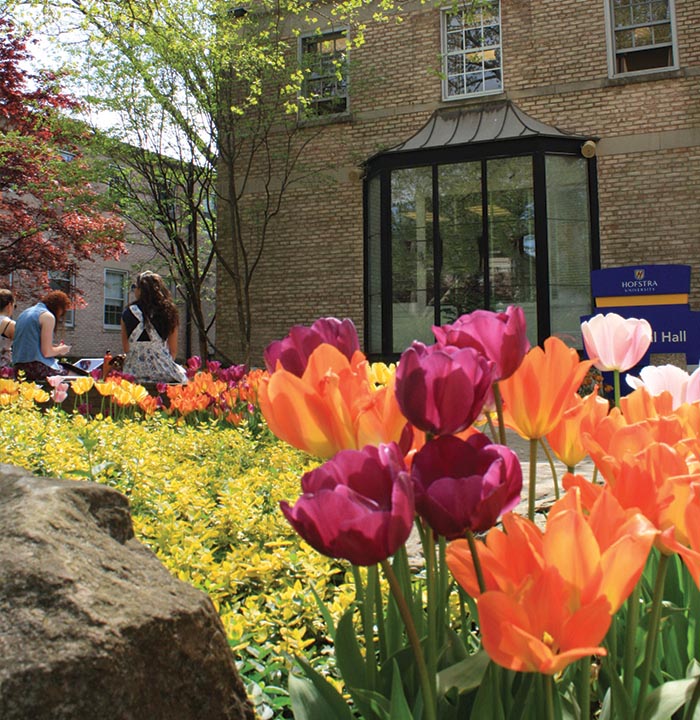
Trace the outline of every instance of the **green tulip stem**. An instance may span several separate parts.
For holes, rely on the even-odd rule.
[[[614,385],[614,403],[615,407],[620,408],[620,372],[617,368],[613,371]]]
[[[539,440],[535,438],[530,440],[529,482],[528,493],[528,518],[534,522],[535,512],[536,486],[537,460],[537,453]]]
[[[491,413],[487,411],[485,415],[489,429],[489,432],[492,440],[495,444],[497,441],[497,434],[493,422],[492,418]]]
[[[553,677],[550,675],[544,675],[545,700],[546,704],[546,720],[556,720],[554,704],[554,698]]]
[[[591,658],[589,656],[581,659],[579,663],[579,669],[580,673],[579,680],[579,706],[581,710],[581,716],[582,720],[590,717],[591,681]]]
[[[623,679],[624,687],[631,698],[634,685],[634,681],[636,654],[636,637],[639,620],[640,581],[638,581],[627,601],[627,609],[626,634],[623,665]]]
[[[421,645],[411,613],[405,598],[401,590],[400,584],[388,560],[382,560],[381,564],[403,621],[405,626],[409,642],[414,653],[424,699],[424,714],[425,720],[437,720],[435,696],[433,685],[429,677]]]
[[[426,646],[427,668],[430,679],[435,677],[437,672],[437,614],[441,599],[438,595],[438,580],[436,566],[436,553],[435,538],[431,528],[426,526],[426,538],[425,553],[427,584],[427,631]]]
[[[466,537],[469,547],[480,591],[482,593],[486,592],[486,587],[482,569],[474,536],[471,530],[466,530]]]
[[[376,665],[376,659],[374,655],[373,628],[373,614],[372,610],[369,583],[369,577],[368,581],[367,594],[364,590],[361,574],[359,567],[355,565],[351,565],[355,586],[356,599],[358,603],[362,620],[362,627],[365,640],[365,665],[368,678],[374,678],[374,669]]]
[[[499,443],[502,445],[507,445],[503,411],[503,403],[498,382],[494,382],[492,387],[495,401],[497,415],[499,438]]]
[[[555,499],[558,500],[560,497],[560,493],[557,473],[553,457],[544,439],[540,437],[539,442],[545,453],[545,455],[549,463],[553,481],[555,495]]]
[[[666,573],[670,556],[662,553],[659,558],[654,589],[652,608],[650,614],[644,660],[642,670],[641,682],[638,695],[635,716],[635,720],[640,720],[643,716],[644,701],[646,697],[653,664],[655,660],[659,630]]]

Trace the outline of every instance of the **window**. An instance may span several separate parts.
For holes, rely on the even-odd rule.
[[[581,156],[582,137],[571,136],[542,125],[542,134],[522,134],[536,121],[508,102],[470,108],[438,110],[412,138],[366,161],[365,194],[365,347],[370,359],[395,360],[412,340],[434,343],[432,326],[454,322],[459,316],[481,308],[499,312],[511,305],[520,305],[525,315],[530,343],[535,344],[554,334],[571,347],[581,350],[580,317],[591,312],[590,270],[600,266],[595,159]],[[479,142],[466,142],[476,127],[491,129]]]
[[[673,29],[672,0],[612,0],[610,7],[611,13],[611,31],[613,54],[612,63],[613,75],[676,67],[677,63]]]
[[[127,272],[126,271],[106,269],[104,279],[104,316],[103,323],[105,328],[111,329],[115,329],[120,327],[121,314],[125,306],[126,298]]]
[[[49,286],[51,290],[58,290],[63,292],[72,299],[75,282],[75,275],[71,269],[66,271],[49,271],[48,275],[49,279]],[[74,313],[74,309],[69,309],[66,313],[63,323],[67,327],[73,327],[75,323]]]
[[[465,8],[458,10],[443,10],[442,15],[443,74],[443,100],[467,97],[476,94],[485,94],[503,91],[501,52],[500,23],[500,6],[498,0],[490,0],[477,9]]]
[[[348,111],[347,35],[347,31],[340,31],[301,38],[301,62],[304,78],[302,89],[303,108],[301,113],[305,117],[315,117],[339,114]]]

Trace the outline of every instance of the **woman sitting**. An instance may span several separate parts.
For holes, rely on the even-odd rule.
[[[65,375],[69,372],[58,363],[57,357],[65,355],[70,351],[70,346],[62,342],[54,344],[53,335],[57,322],[61,322],[70,306],[70,298],[62,291],[51,291],[36,304],[24,310],[19,316],[16,322],[12,347],[12,358],[15,371],[23,371],[25,379],[32,381],[41,380],[54,375]]]
[[[11,366],[11,346],[16,324],[12,317],[14,309],[14,297],[11,291],[6,289],[0,289],[0,369]]]
[[[132,375],[140,382],[163,382],[186,383],[187,377],[184,369],[173,360],[177,352],[179,319],[176,306],[161,276],[148,270],[138,275],[133,286],[136,302],[125,309],[122,314],[121,321],[122,347],[126,355],[123,372]]]

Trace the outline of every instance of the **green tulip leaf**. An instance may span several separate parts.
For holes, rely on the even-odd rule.
[[[304,671],[306,678],[290,673],[288,687],[295,720],[327,720],[331,718],[338,720],[352,720],[352,714],[345,701],[335,688],[321,675],[316,671],[302,658],[296,658]]]
[[[365,660],[362,656],[353,624],[353,609],[349,609],[344,614],[338,624],[334,641],[337,664],[343,678],[348,686],[362,688],[366,687]]]
[[[454,687],[460,694],[472,691],[478,687],[482,681],[489,662],[489,656],[482,650],[440,671],[437,678],[439,695],[444,695]]]
[[[390,709],[390,700],[378,692],[357,688],[352,690],[352,696],[356,703],[358,703],[358,709],[360,706],[358,700],[362,702],[362,706],[369,709],[381,720],[391,720]]]
[[[330,637],[335,642],[336,629],[329,610],[315,589],[313,585],[310,585],[310,589],[326,625]]]
[[[689,701],[700,678],[693,678],[668,682],[658,687],[646,697],[642,716],[643,720],[668,720],[675,712]]]
[[[391,720],[412,720],[414,719],[405,696],[401,680],[401,675],[397,666],[394,662],[394,670],[392,684],[390,714]]]

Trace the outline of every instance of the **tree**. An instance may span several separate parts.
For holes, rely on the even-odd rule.
[[[196,331],[197,353],[204,358],[209,357],[210,348],[217,349],[209,335],[216,317],[208,308],[214,308],[214,258],[215,219],[212,212],[215,201],[214,173],[211,165],[192,163],[191,147],[176,154],[168,147],[169,154],[148,149],[155,144],[162,146],[164,127],[154,118],[141,117],[132,107],[131,125],[140,141],[135,145],[100,135],[100,154],[111,159],[108,169],[111,196],[119,206],[121,213],[149,242],[166,267],[186,305],[186,353],[192,355],[192,329]]]
[[[118,257],[123,250],[123,222],[115,215],[107,213],[103,200],[90,183],[90,169],[81,156],[78,143],[86,141],[80,134],[80,126],[61,114],[78,108],[76,101],[61,91],[57,76],[49,72],[32,73],[23,66],[32,58],[27,48],[28,36],[18,32],[8,18],[0,18],[0,276],[18,272],[27,274],[30,287],[36,289],[47,284],[47,271],[56,270],[65,271],[78,261],[97,255],[104,257]]]
[[[33,0],[47,19],[53,13],[64,30],[71,14],[89,37],[73,47],[84,54],[80,64],[94,92],[93,102],[112,110],[125,111],[127,103],[151,102],[162,110],[172,137],[185,139],[192,151],[191,162],[218,170],[217,212],[218,232],[213,245],[219,269],[231,279],[234,290],[233,308],[238,337],[235,361],[249,362],[253,316],[252,281],[263,255],[274,220],[290,187],[307,178],[300,159],[306,146],[314,140],[314,132],[298,132],[299,93],[305,76],[295,56],[300,24],[313,28],[332,23],[353,27],[353,43],[362,43],[362,24],[356,21],[358,13],[366,6],[388,7],[391,1],[345,0],[322,6],[313,0],[257,0],[248,13],[225,0],[170,0],[138,2],[119,0]]]

